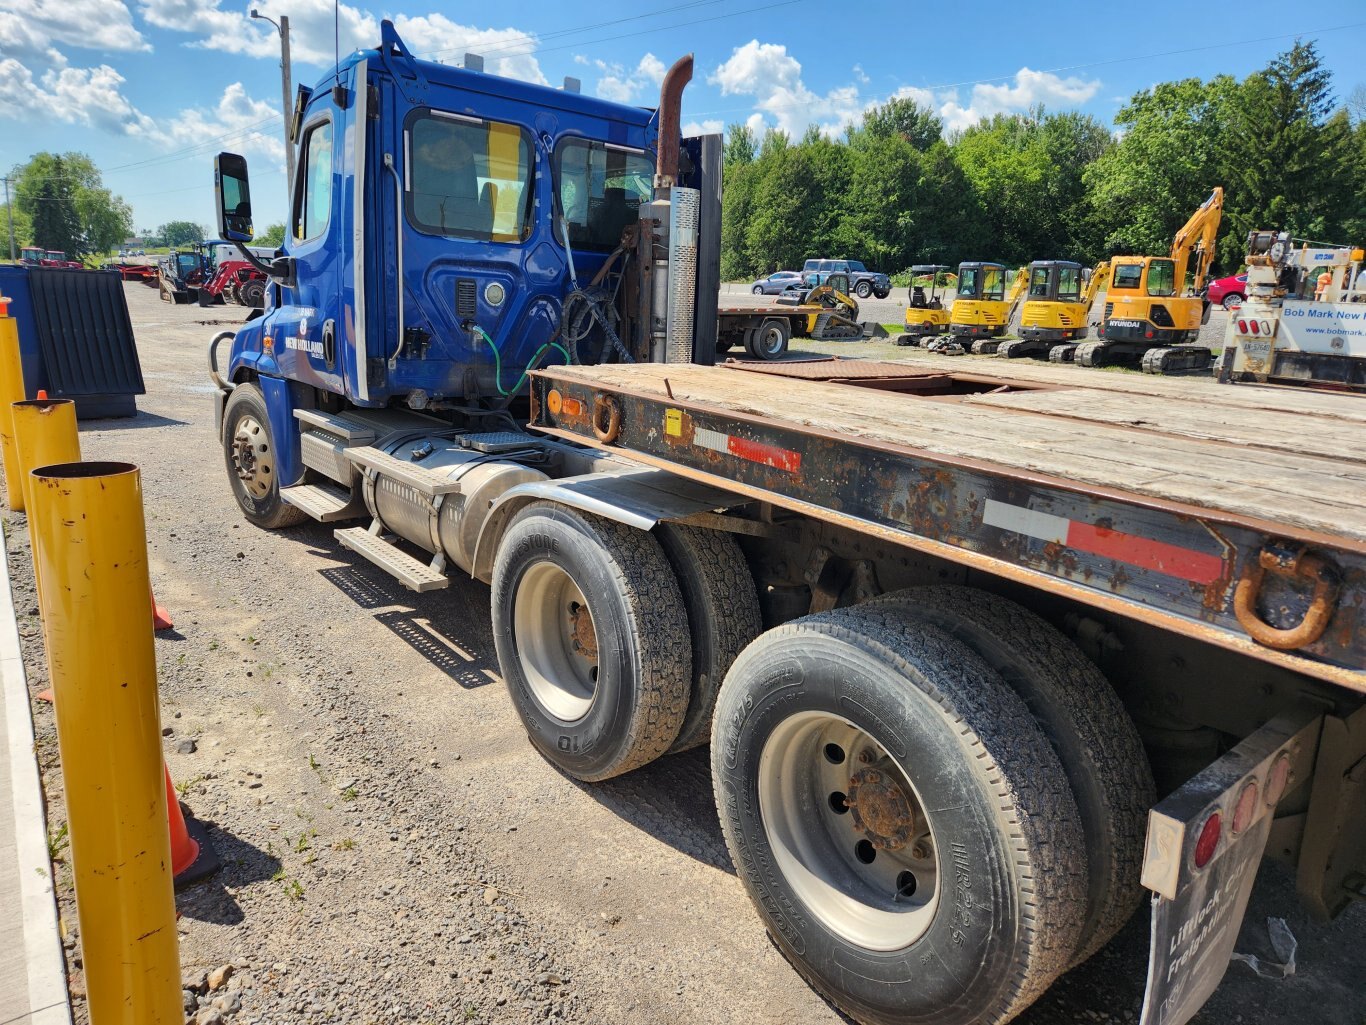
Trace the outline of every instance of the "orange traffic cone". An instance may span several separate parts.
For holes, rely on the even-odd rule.
[[[173,786],[169,768],[164,765],[174,884],[177,888],[207,877],[219,868],[219,861],[209,842],[202,824],[192,817],[184,814]]]
[[[149,595],[151,600],[154,622],[154,631],[160,631],[174,628],[174,624],[170,617],[169,612],[162,606],[156,602],[155,597],[149,587]]]

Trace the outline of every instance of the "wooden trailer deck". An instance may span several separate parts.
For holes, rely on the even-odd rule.
[[[534,374],[534,427],[927,551],[1145,618],[1366,691],[1366,402],[1357,396],[1094,372],[1068,367],[918,359],[911,362],[836,360],[694,366],[653,364],[550,368]],[[1319,559],[1329,564],[1332,626],[1294,644],[1256,642],[1247,604],[1238,607],[1238,584],[1250,580],[1260,620],[1287,632],[1303,621]]]

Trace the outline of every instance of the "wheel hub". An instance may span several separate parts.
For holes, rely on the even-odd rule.
[[[273,458],[268,435],[260,423],[250,416],[245,416],[239,422],[233,438],[232,457],[235,473],[251,496],[258,499],[266,497],[269,493],[273,476]]]
[[[874,849],[896,851],[906,847],[916,833],[916,818],[913,801],[897,781],[898,774],[881,765],[874,765],[855,773],[850,780],[846,801],[850,814],[850,824],[854,830],[865,834]]]
[[[592,618],[586,605],[574,602],[570,606],[568,612],[570,619],[572,640],[574,650],[585,658],[594,659],[598,657],[598,644]]]

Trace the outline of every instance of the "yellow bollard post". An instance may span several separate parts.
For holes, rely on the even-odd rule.
[[[91,1025],[179,1025],[183,1022],[167,804],[161,745],[144,516],[139,470],[131,464],[91,462],[38,467],[32,471],[29,518],[41,588],[39,599],[53,690]]]
[[[25,507],[31,508],[32,482],[29,472],[36,467],[79,462],[81,457],[74,400],[65,399],[39,399],[13,402],[11,407],[17,468],[19,472]]]
[[[8,508],[14,511],[25,510],[22,477],[19,471],[17,453],[15,447],[11,403],[22,400],[26,397],[16,320],[12,317],[0,316],[0,454],[3,458],[3,466]]]

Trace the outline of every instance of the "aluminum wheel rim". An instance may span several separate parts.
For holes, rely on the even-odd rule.
[[[254,417],[246,415],[239,420],[233,439],[232,456],[235,473],[249,495],[257,499],[263,499],[269,494],[274,477],[273,453],[268,433]]]
[[[588,713],[596,693],[598,669],[596,629],[582,591],[566,571],[556,564],[542,561],[528,568],[519,583],[513,613],[514,638],[523,672],[536,699],[553,717],[568,724],[582,719]]]
[[[844,718],[823,712],[805,712],[786,719],[767,740],[760,757],[758,783],[760,813],[775,860],[797,898],[823,925],[846,941],[865,949],[884,951],[902,949],[922,937],[935,917],[939,899],[939,858],[932,825],[910,781],[872,736]],[[848,797],[855,775],[874,773],[899,790],[913,810],[916,824],[902,847],[873,847],[888,838],[874,830],[860,830],[853,810],[838,811],[838,797]]]

